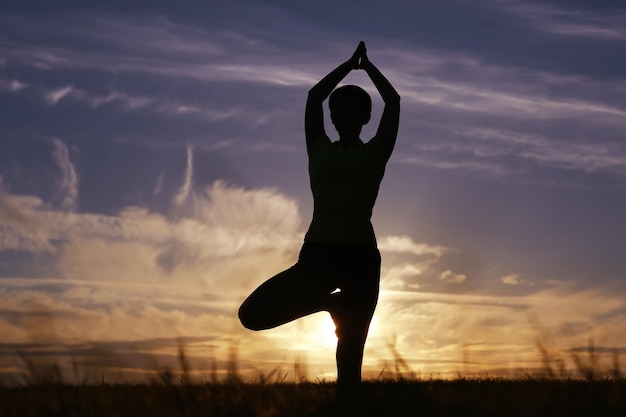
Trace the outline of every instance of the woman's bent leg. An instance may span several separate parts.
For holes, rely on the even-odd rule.
[[[239,310],[239,318],[244,327],[253,330],[264,330],[278,326],[307,315],[321,311],[326,310],[330,293],[334,288],[327,288],[314,274],[299,264],[297,264],[278,274],[261,285],[244,301]]]

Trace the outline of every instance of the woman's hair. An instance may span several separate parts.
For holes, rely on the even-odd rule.
[[[372,104],[370,95],[361,87],[354,85],[345,85],[334,90],[329,97],[329,106],[331,113],[334,107],[339,103],[349,103],[350,106],[354,106],[355,110],[356,111],[364,115],[369,115],[371,112]]]

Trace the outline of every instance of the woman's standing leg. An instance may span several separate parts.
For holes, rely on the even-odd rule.
[[[361,381],[361,372],[364,348],[370,325],[378,299],[380,270],[380,253],[376,250],[365,252],[357,253],[352,257],[345,281],[339,293],[333,295],[332,307],[330,311],[336,326],[336,331],[338,338],[336,355],[337,367],[337,392],[339,397],[344,393],[348,393],[357,387]]]

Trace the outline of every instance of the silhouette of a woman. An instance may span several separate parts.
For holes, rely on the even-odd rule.
[[[265,282],[246,299],[239,310],[239,318],[246,328],[254,330],[269,329],[319,311],[329,311],[335,324],[338,340],[336,353],[337,373],[337,394],[351,391],[360,383],[363,352],[369,327],[378,299],[381,259],[371,221],[372,212],[386,165],[394,147],[399,125],[400,97],[388,81],[367,57],[365,45],[362,41],[350,59],[333,70],[309,91],[305,117],[305,131],[309,165],[310,182],[314,200],[313,217],[296,264]],[[363,126],[371,119],[371,97],[358,86],[348,85],[333,90],[350,71],[361,68],[367,73],[384,101],[384,109],[376,135],[365,144],[359,137]],[[332,123],[339,134],[339,141],[331,142],[324,129],[322,103],[328,96]]]

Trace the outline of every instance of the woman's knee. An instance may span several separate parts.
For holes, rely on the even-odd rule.
[[[341,314],[332,315],[336,328],[335,332],[338,339],[351,344],[357,344],[364,343],[367,337],[372,317],[371,311],[355,311],[347,309],[349,310]]]
[[[240,307],[238,312],[238,316],[240,321],[243,326],[250,330],[262,330],[265,328],[260,324],[258,319],[259,315],[254,312],[248,300],[246,300]]]

